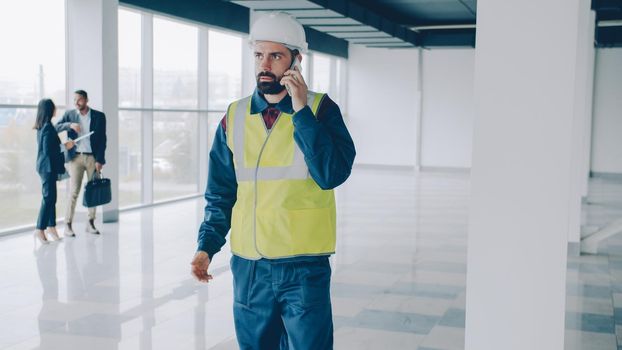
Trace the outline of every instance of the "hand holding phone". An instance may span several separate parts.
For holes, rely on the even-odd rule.
[[[292,102],[292,106],[295,112],[297,112],[304,108],[307,104],[307,98],[308,88],[301,74],[301,67],[299,58],[295,57],[290,67],[290,68],[281,79],[281,84],[285,86],[289,95],[291,96]]]
[[[291,70],[295,70],[301,73],[302,72],[302,68],[300,60],[299,61],[298,57],[295,57],[289,69]],[[286,84],[286,88],[289,95],[292,96],[289,88]],[[295,76],[291,76],[295,79],[297,78]]]

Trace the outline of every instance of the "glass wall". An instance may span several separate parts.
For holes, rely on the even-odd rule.
[[[175,108],[193,110],[198,110],[198,27],[163,18],[155,17],[153,25],[154,51],[154,108]],[[197,152],[198,148],[198,112],[154,112],[153,127],[153,181],[154,201],[192,194],[198,192]]]
[[[119,115],[120,207],[142,203],[142,199],[151,197],[156,202],[187,195],[197,194],[203,191],[204,183],[199,184],[199,147],[203,144],[210,146],[215,131],[229,103],[240,97],[242,80],[242,36],[208,28],[205,43],[200,42],[199,30],[206,30],[197,25],[121,7],[119,11]],[[152,177],[146,176],[142,167],[144,150],[143,140],[152,140],[151,161]],[[208,140],[199,141],[200,118],[207,118]],[[141,55],[153,55],[153,67],[141,67]],[[202,80],[207,86],[207,94],[199,105],[199,84]],[[154,52],[143,52],[143,40],[152,40]],[[199,76],[199,69],[202,62],[206,62],[207,75]],[[142,187],[153,189],[152,196],[142,194]],[[140,21],[152,21],[152,32],[149,25],[143,26]],[[152,74],[153,87],[148,86],[148,74]],[[147,75],[147,83],[143,80],[142,73]],[[207,52],[206,58],[198,52]],[[152,96],[143,96],[151,91]],[[146,126],[153,125],[148,129],[142,129]],[[152,101],[153,105],[144,105]],[[203,45],[205,50],[199,49]]]
[[[52,98],[58,107],[57,116],[62,115],[65,101],[65,21],[64,0],[25,0],[11,3],[0,11],[0,33],[4,50],[0,57],[0,101],[0,194],[0,230],[23,225],[33,225],[36,220],[41,199],[41,183],[35,168],[37,149],[36,130],[32,129],[36,113],[36,105],[41,98],[46,97]],[[65,182],[58,183],[57,218],[63,217],[65,200],[64,190]],[[46,26],[32,26],[43,22]]]
[[[153,70],[154,78],[153,99],[155,108],[184,108],[197,109],[198,102],[198,28],[160,17],[153,17],[153,42],[154,46],[153,55]]]
[[[127,111],[123,110],[119,112],[119,205],[121,208],[141,203],[142,167],[142,146],[141,142],[142,138],[142,111]]]
[[[198,136],[198,112],[156,112],[154,116],[154,136],[153,164],[154,178],[154,200],[159,200],[186,195],[198,192],[197,184],[198,172]]]
[[[210,112],[208,115],[208,144],[211,147],[218,125],[224,116],[228,105],[241,97],[242,83],[242,37],[236,35],[214,30],[209,30],[208,71],[208,104]]]
[[[0,87],[0,104],[23,104],[32,105],[37,103],[43,96],[51,98],[58,104],[64,105],[65,97],[65,21],[64,0],[24,0],[13,2],[8,6],[4,6],[0,14],[0,30],[2,41],[3,52],[0,56]]]
[[[141,34],[141,17],[140,13],[122,9],[118,11],[118,22],[119,28],[118,32],[119,56],[119,107],[141,107],[141,47],[142,43]]]
[[[346,88],[347,74],[346,59],[334,56],[313,52],[310,58],[311,64],[311,73],[310,82],[311,90],[329,94],[330,98],[338,104],[343,115],[346,116]]]
[[[318,92],[325,92],[330,94],[331,62],[331,58],[326,55],[317,53],[313,53],[312,84],[312,90]]]
[[[209,30],[209,44],[208,57],[209,71],[208,101],[210,110],[226,110],[227,106],[235,100],[240,98],[242,79],[242,38],[238,36],[214,30]]]

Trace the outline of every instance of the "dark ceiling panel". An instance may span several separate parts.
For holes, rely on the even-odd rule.
[[[425,31],[421,33],[421,46],[426,48],[435,47],[445,47],[466,46],[475,47],[475,30],[459,29],[457,30],[435,30]]]
[[[170,15],[210,25],[245,33],[249,33],[249,12],[247,8],[231,3],[216,1],[192,0],[177,1],[159,0],[119,0],[121,4]]]
[[[470,24],[475,22],[476,0],[368,0],[353,0],[354,3],[372,10],[400,24],[410,26],[419,25],[442,24]]]
[[[396,24],[392,30],[382,30],[400,38],[411,38],[405,41],[428,47],[439,46],[451,46],[474,47],[475,28],[435,32],[433,30],[421,31],[426,34],[419,37],[409,28],[414,26],[459,25],[475,25],[476,19],[476,0],[351,0],[349,9],[356,8],[357,10],[361,7],[371,12],[379,14],[387,22]]]
[[[592,0],[592,7],[597,13],[597,21],[608,20],[622,20],[622,0]]]
[[[622,27],[618,26],[619,27],[604,27],[598,28],[595,39],[597,47],[622,47]]]
[[[409,42],[415,46],[417,43],[416,34],[412,35],[406,34],[410,30],[381,15],[371,10],[352,1],[340,0],[308,0],[325,8],[330,9],[342,15],[353,19],[366,25],[372,29],[376,29],[380,31],[388,34],[403,41]],[[314,28],[328,32],[337,31],[334,27],[326,26],[314,26]]]
[[[596,11],[596,18],[597,24],[595,36],[595,47],[622,47],[622,0],[592,0],[592,9]]]

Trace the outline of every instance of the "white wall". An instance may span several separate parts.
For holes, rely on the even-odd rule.
[[[385,49],[367,48],[357,45],[351,45],[349,49],[347,90],[348,112],[348,127],[352,135],[357,151],[356,164],[373,164],[407,166],[414,166],[416,157],[416,116],[418,112],[417,93],[417,71],[418,51],[413,49]]]
[[[370,49],[354,45],[350,47],[348,90],[349,105],[349,127],[357,147],[357,163],[371,164],[414,165],[417,145],[415,120],[417,109],[417,50],[394,50]],[[422,68],[421,165],[425,167],[460,168],[470,168],[474,111],[473,99],[473,69],[475,49],[433,49],[423,51]],[[591,172],[622,174],[622,88],[622,48],[597,49],[596,57],[591,162]],[[385,107],[381,101],[398,101],[405,98],[404,114],[398,111],[399,106],[394,102]],[[393,123],[378,123],[377,118],[386,118],[390,115],[392,121],[398,122],[401,127],[391,131]],[[390,136],[393,131],[395,137],[379,137],[382,133]],[[395,152],[396,148],[403,152]]]
[[[422,81],[423,107],[422,114],[421,167],[470,168],[471,162],[472,139],[474,111],[473,97],[474,67],[475,49],[433,49],[423,51]]]
[[[596,49],[596,65],[595,72],[592,147],[591,171],[601,173],[615,173],[622,174],[622,48]]]

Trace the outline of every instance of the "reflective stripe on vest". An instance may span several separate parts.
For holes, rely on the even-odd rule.
[[[250,106],[251,96],[230,104],[227,114],[227,144],[232,151],[238,188],[236,204],[233,209],[231,231],[231,247],[234,254],[248,259],[293,257],[297,256],[333,254],[335,245],[336,220],[334,194],[332,190],[322,190],[310,176],[304,159],[304,155],[293,138],[293,115],[281,112],[271,129],[267,130],[261,114],[250,115]],[[324,94],[309,92],[307,101],[315,116]]]

